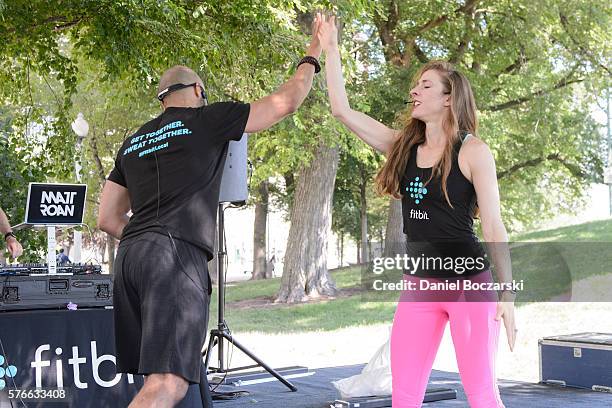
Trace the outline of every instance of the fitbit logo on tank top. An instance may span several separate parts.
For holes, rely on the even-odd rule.
[[[416,176],[413,181],[410,182],[408,187],[406,187],[406,191],[410,193],[410,197],[413,198],[415,203],[418,204],[421,202],[428,191],[427,188],[423,186],[423,183],[419,176]]]
[[[427,212],[425,211],[411,209],[410,212],[410,218],[413,219],[425,220],[429,220],[429,218]]]

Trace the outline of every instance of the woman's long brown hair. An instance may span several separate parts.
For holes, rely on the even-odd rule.
[[[460,131],[470,133],[477,138],[477,120],[475,99],[468,79],[461,73],[454,69],[453,65],[445,61],[431,61],[422,67],[413,79],[413,86],[425,71],[434,70],[441,74],[444,93],[450,94],[450,108],[447,115],[443,121],[443,130],[447,136],[446,143],[442,157],[433,167],[431,176],[428,182],[434,177],[442,177],[442,189],[447,202],[452,207],[447,190],[447,179],[450,172],[452,163],[453,147],[458,140]],[[413,146],[425,142],[425,123],[417,119],[411,118],[412,106],[408,111],[406,124],[388,153],[386,161],[376,177],[378,193],[391,195],[396,198],[401,198],[400,189],[400,181],[404,172]]]

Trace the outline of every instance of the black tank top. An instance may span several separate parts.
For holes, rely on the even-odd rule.
[[[447,190],[450,202],[454,208],[450,207],[442,190],[440,177],[435,177],[427,183],[433,169],[417,167],[417,153],[418,145],[413,146],[400,185],[402,196],[403,230],[407,237],[407,255],[413,258],[421,258],[419,265],[403,272],[417,276],[447,278],[473,275],[488,269],[490,265],[486,257],[485,252],[473,230],[473,219],[476,207],[476,195],[473,184],[463,175],[459,167],[458,156],[461,145],[471,135],[467,134],[454,146],[451,170],[447,180]]]

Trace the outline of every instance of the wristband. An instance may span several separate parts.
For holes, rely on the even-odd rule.
[[[4,239],[5,241],[8,240],[9,237],[12,237],[16,239],[16,238],[15,234],[11,231],[7,232],[4,236]]]
[[[308,63],[314,66],[315,68],[315,74],[320,72],[321,71],[321,67],[318,60],[314,57],[310,56],[304,56],[299,62],[297,66],[298,67],[304,63]]]

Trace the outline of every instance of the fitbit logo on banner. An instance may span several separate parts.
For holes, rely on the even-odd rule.
[[[87,357],[80,355],[79,346],[72,346],[72,356],[68,359],[67,363],[72,366],[74,386],[79,389],[84,389],[88,388],[88,383],[83,380],[82,372],[91,372],[95,383],[99,386],[107,388],[113,387],[121,381],[122,374],[118,373],[112,378],[103,380],[100,376],[100,366],[105,362],[116,365],[116,356],[109,354],[98,356],[97,345],[97,341],[90,341],[90,347],[91,357],[87,366],[88,361]],[[62,348],[58,347],[54,349],[54,356],[43,359],[43,353],[51,350],[50,344],[41,344],[35,351],[34,356],[35,360],[31,362],[30,366],[35,370],[35,387],[40,388],[44,388],[52,386],[54,384],[43,384],[43,377],[48,381],[53,378],[53,370],[55,373],[55,384],[59,388],[64,387],[64,362],[60,357],[63,353]],[[131,374],[127,374],[128,384],[134,384],[134,376]],[[43,376],[43,372],[48,370],[52,371]],[[54,370],[50,366],[55,365]]]
[[[419,204],[424,197],[428,192],[427,188],[423,186],[423,183],[417,175],[414,180],[410,182],[410,186],[406,187],[406,191],[410,193],[410,197],[413,198],[416,204]]]
[[[74,216],[74,212],[75,208],[74,201],[77,192],[63,192],[43,191],[41,197],[40,211],[43,216]]]
[[[5,357],[2,355],[0,355],[0,390],[3,390],[7,384],[8,378],[13,378],[17,372],[17,368],[13,365],[9,365],[6,367],[4,367],[5,361]]]

